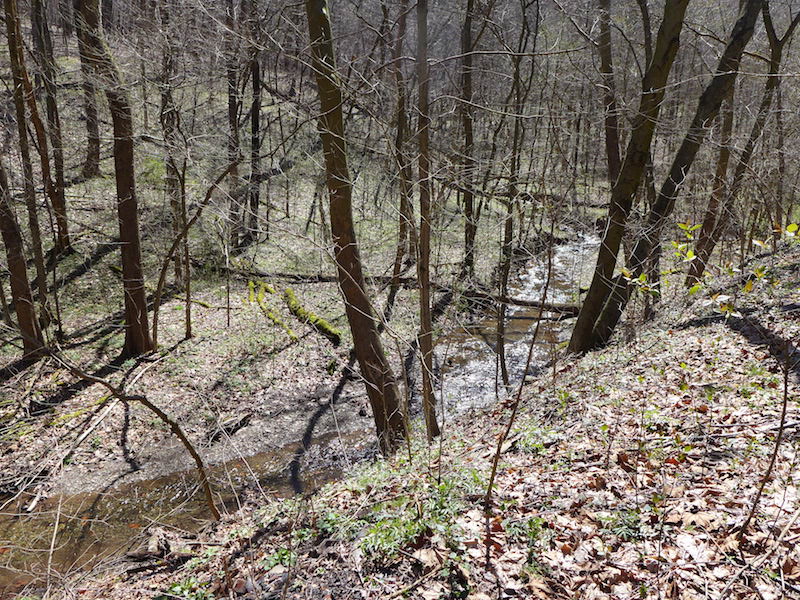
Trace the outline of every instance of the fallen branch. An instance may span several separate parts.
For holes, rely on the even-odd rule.
[[[326,320],[313,313],[302,306],[291,288],[287,288],[284,292],[284,298],[291,313],[299,320],[312,326],[320,333],[331,341],[333,345],[338,347],[341,342],[341,331],[333,326]]]
[[[576,317],[580,309],[579,304],[545,302],[533,300],[496,295],[475,290],[458,292],[464,297],[497,304],[502,303],[514,306],[534,308],[539,308],[547,312],[552,312],[569,317]],[[254,278],[280,279],[304,284],[325,283],[333,283],[337,282],[337,277],[320,274],[297,274],[281,272],[268,273],[254,269],[245,269],[233,267],[215,266],[215,269],[249,279]],[[392,276],[367,276],[365,279],[368,284],[379,285],[387,285],[392,283]],[[405,277],[399,279],[399,284],[407,288],[414,288],[418,285],[415,278]],[[456,293],[452,287],[432,282],[430,286],[437,291]],[[203,266],[201,262],[196,264]]]
[[[757,556],[753,561],[744,565],[731,579],[717,597],[721,600],[725,600],[729,597],[727,593],[737,580],[749,569],[759,569],[775,552],[779,548],[782,541],[789,531],[793,526],[800,516],[800,507],[792,516],[788,523],[782,530],[779,536],[776,538],[775,543],[767,553]]]
[[[138,402],[157,415],[160,420],[169,426],[170,430],[176,435],[194,460],[202,488],[204,492],[207,504],[215,520],[219,520],[221,515],[214,502],[211,487],[203,461],[178,423],[174,420],[144,395],[129,395],[106,380],[87,373],[78,367],[68,362],[63,358],[51,350],[47,350],[49,354],[58,362],[75,376],[86,381],[99,384],[104,387],[116,398],[124,402]]]

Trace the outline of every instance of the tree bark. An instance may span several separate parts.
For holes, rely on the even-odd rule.
[[[668,175],[661,187],[657,200],[648,214],[643,232],[639,236],[634,247],[630,262],[630,269],[633,280],[643,273],[645,265],[661,235],[661,231],[667,217],[671,214],[680,189],[692,167],[695,158],[707,134],[709,123],[717,117],[722,102],[734,85],[743,52],[753,33],[756,19],[762,7],[763,0],[746,0],[732,31],[713,77],[701,95],[692,123],[676,154]],[[632,284],[623,277],[617,276],[590,338],[590,347],[598,347],[607,343],[633,291]]]
[[[35,285],[39,294],[39,300],[42,321],[45,327],[50,323],[45,266],[40,227],[36,203],[36,195],[27,129],[26,100],[26,76],[23,60],[23,46],[20,34],[16,0],[4,0],[4,9],[13,83],[13,96],[16,113],[17,127],[22,164],[24,195],[27,211],[36,271]]]
[[[132,113],[127,93],[118,70],[104,41],[100,24],[99,0],[80,0],[79,35],[83,37],[89,65],[103,87],[110,107],[114,134],[114,158],[118,216],[121,248],[125,314],[125,340],[122,354],[132,356],[139,355],[153,350],[147,315],[147,305],[142,268],[137,196],[135,186],[133,133]]]
[[[42,335],[38,322],[27,273],[22,238],[11,204],[9,186],[5,167],[0,155],[0,230],[3,239],[10,276],[11,299],[15,309],[23,344],[23,360],[29,360],[38,357],[44,346]]]
[[[352,217],[352,186],[347,159],[342,108],[342,95],[336,70],[328,3],[324,0],[305,0],[312,52],[312,65],[315,72],[321,108],[319,128],[325,158],[327,186],[329,191],[331,228],[338,278],[353,339],[356,355],[372,409],[381,450],[386,454],[392,453],[407,435],[407,427],[401,404],[402,400],[395,377],[385,355],[371,304],[366,292],[361,262]]]
[[[734,88],[732,87],[721,115],[722,121],[720,135],[720,148],[714,178],[714,185],[706,209],[696,244],[696,253],[702,248],[708,247],[710,238],[712,234],[718,218],[719,207],[725,196],[727,187],[728,168],[731,154],[731,137],[733,125],[733,108]],[[691,287],[699,281],[699,275],[703,261],[696,259],[690,262],[687,276],[685,282],[685,287]]]
[[[403,47],[407,26],[408,0],[401,0],[393,56],[393,71],[397,101],[395,112],[396,128],[394,143],[394,157],[398,172],[400,195],[398,222],[398,239],[393,268],[393,273],[389,296],[391,302],[386,304],[390,307],[398,290],[403,260],[407,256],[413,260],[416,249],[416,233],[413,214],[413,194],[411,161],[405,150],[405,143],[408,135],[407,100],[407,90],[401,62]]]
[[[621,166],[619,132],[613,62],[610,23],[611,0],[599,0],[599,21],[600,31],[598,43],[598,50],[603,93],[605,142],[609,182],[612,188],[619,175]]]
[[[179,123],[180,116],[174,98],[173,91],[174,87],[173,80],[175,76],[175,45],[173,39],[175,33],[171,28],[171,0],[163,0],[160,10],[162,33],[164,37],[162,65],[161,99],[160,120],[166,146],[165,155],[165,182],[166,194],[171,208],[173,233],[176,237],[181,231],[183,218],[180,177],[180,170],[177,157],[180,148]],[[177,285],[183,285],[183,273],[182,258],[179,254],[174,259],[175,278]],[[188,271],[190,265],[184,265]]]
[[[84,100],[85,120],[87,137],[86,156],[83,166],[81,176],[86,179],[100,176],[100,145],[99,122],[97,103],[97,96],[92,69],[88,55],[87,41],[80,23],[81,18],[80,10],[81,0],[73,0],[73,7],[74,23],[77,34]]]
[[[747,141],[735,167],[732,181],[726,192],[722,204],[716,212],[717,216],[709,235],[699,237],[695,250],[695,257],[690,266],[686,281],[692,285],[701,279],[710,258],[717,244],[726,232],[734,204],[742,185],[757,143],[761,136],[769,116],[773,98],[779,82],[780,67],[784,48],[792,36],[800,21],[800,12],[793,20],[783,37],[779,38],[775,30],[769,11],[768,2],[763,3],[762,13],[770,49],[770,59],[768,73],[757,115]]]
[[[237,163],[241,152],[240,147],[238,117],[240,103],[238,93],[238,49],[235,13],[235,8],[233,0],[228,0],[226,7],[226,16],[227,40],[225,61],[226,69],[228,133],[228,161]],[[231,178],[229,214],[229,239],[231,248],[235,250],[239,247],[239,238],[241,227],[240,221],[241,209],[233,192],[239,185],[239,178],[238,165],[231,173]]]
[[[474,154],[474,111],[472,106],[473,100],[473,54],[472,27],[474,8],[474,0],[467,0],[461,39],[462,66],[461,71],[461,102],[459,111],[464,135],[461,183],[464,189],[463,193],[464,215],[465,219],[464,230],[464,257],[460,277],[470,279],[474,278],[475,246],[475,241],[477,233],[477,222],[475,213],[473,188],[476,165]]]
[[[62,132],[56,92],[56,72],[51,35],[47,18],[46,6],[42,0],[32,0],[31,11],[34,42],[44,84],[48,131],[53,157],[54,178],[52,202],[57,226],[56,251],[61,253],[71,249],[66,208],[64,172],[64,162]]]
[[[592,331],[611,290],[612,279],[626,223],[649,156],[652,139],[665,93],[665,86],[679,46],[681,31],[688,0],[666,0],[664,8],[664,18],[659,29],[652,60],[643,78],[639,109],[633,121],[631,134],[623,163],[611,192],[608,221],[599,250],[594,275],[571,337],[569,347],[571,352],[585,352],[593,347]]]
[[[429,441],[440,434],[436,417],[433,384],[433,336],[431,306],[430,264],[431,216],[432,211],[431,200],[430,156],[429,142],[430,132],[429,99],[429,77],[427,43],[427,0],[417,0],[417,59],[418,97],[418,175],[420,210],[419,245],[417,267],[420,295],[420,322],[419,343],[422,365],[423,405],[427,436]]]
[[[250,175],[247,213],[249,218],[246,229],[246,239],[248,243],[257,240],[259,231],[260,185],[259,177],[261,168],[260,161],[261,129],[260,120],[262,100],[261,93],[261,73],[258,4],[257,0],[250,0],[250,29],[251,57],[250,64],[252,95],[252,100],[250,113],[251,127],[250,162]]]

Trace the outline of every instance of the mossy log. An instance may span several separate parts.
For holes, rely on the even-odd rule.
[[[292,342],[300,340],[295,333],[284,321],[281,317],[274,312],[265,299],[266,293],[273,294],[277,293],[270,285],[262,281],[256,281],[250,280],[248,283],[248,301],[251,303],[257,303],[262,312],[268,320],[277,326],[283,329]]]
[[[334,346],[339,346],[341,342],[341,331],[330,324],[328,321],[309,311],[302,306],[291,288],[286,288],[284,292],[284,298],[290,311],[300,321],[309,324],[332,342]]]

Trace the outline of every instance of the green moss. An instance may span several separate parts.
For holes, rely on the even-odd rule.
[[[275,294],[275,289],[262,281],[258,281],[248,280],[248,303],[257,303],[262,312],[268,320],[285,331],[288,337],[294,342],[300,340],[294,332],[272,308],[267,303],[265,299],[266,293]]]
[[[10,422],[10,419],[0,420],[0,442],[3,442],[15,440],[21,440],[33,431],[33,427],[25,421]],[[7,424],[2,421],[9,421]]]
[[[301,321],[309,324],[332,342],[337,347],[341,342],[341,331],[330,324],[328,321],[309,311],[302,306],[291,288],[287,288],[284,292],[284,299],[293,315]]]
[[[258,302],[260,305],[267,293],[272,294],[276,294],[276,290],[271,286],[265,282],[262,281],[248,280],[248,302],[253,303]]]
[[[99,405],[100,405],[107,401],[111,396],[110,394],[106,394],[87,405],[69,413],[66,413],[57,417],[52,420],[51,425],[54,427],[58,427],[67,423],[72,420],[89,412]]]

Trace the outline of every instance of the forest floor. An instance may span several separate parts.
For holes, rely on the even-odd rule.
[[[149,529],[150,562],[117,561],[99,574],[77,574],[63,583],[62,592],[84,598],[425,598],[683,598],[800,598],[800,496],[797,485],[800,420],[796,397],[800,386],[800,248],[796,244],[752,260],[743,270],[716,278],[698,293],[661,306],[659,318],[645,327],[626,327],[611,346],[581,358],[565,356],[524,387],[521,410],[501,452],[491,511],[486,513],[484,498],[491,460],[511,410],[508,401],[447,422],[444,435],[430,446],[416,442],[391,459],[360,463],[342,479],[314,493],[281,500],[259,495],[194,536],[160,525]],[[745,530],[739,532],[755,504],[754,516]]]

